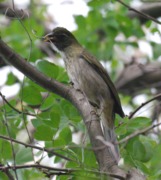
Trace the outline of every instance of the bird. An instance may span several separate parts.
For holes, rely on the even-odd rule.
[[[114,124],[115,114],[119,114],[122,118],[125,116],[123,111],[119,97],[116,89],[111,79],[110,78],[108,73],[102,65],[95,56],[94,56],[80,44],[73,34],[64,27],[57,27],[49,33],[43,37],[43,40],[50,43],[54,50],[60,54],[64,61],[66,70],[70,80],[72,83],[75,89],[79,90],[85,95],[88,100],[90,104],[97,108],[99,112],[105,141],[113,145],[115,152],[112,152],[113,156],[117,156],[119,159],[119,151],[117,143],[117,140],[114,129]]]

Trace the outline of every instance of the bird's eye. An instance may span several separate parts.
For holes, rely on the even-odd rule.
[[[65,40],[68,38],[66,34],[61,34],[58,36],[60,38],[58,39]]]

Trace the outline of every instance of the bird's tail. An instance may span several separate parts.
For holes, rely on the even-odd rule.
[[[113,110],[113,101],[108,99],[108,101],[104,102],[102,100],[102,104],[103,104],[101,109],[102,109],[101,119],[102,121],[102,125],[104,134],[105,144],[110,148],[108,148],[111,153],[110,153],[114,158],[117,163],[119,162],[120,158],[119,148],[117,143],[117,139],[114,129],[114,124],[115,116]]]
[[[107,127],[103,126],[104,133],[104,137],[106,142],[106,144],[109,148],[110,151],[117,163],[118,163],[118,162],[120,159],[119,146],[118,148],[116,133],[115,135],[114,127],[112,128]]]

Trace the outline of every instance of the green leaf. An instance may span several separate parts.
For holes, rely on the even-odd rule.
[[[95,9],[99,9],[104,6],[105,6],[105,5],[104,1],[98,0],[91,0],[93,1],[89,1],[87,5]],[[106,0],[106,3],[110,1],[108,0]]]
[[[65,142],[71,142],[72,140],[72,135],[71,131],[69,127],[64,127],[66,128],[63,128],[59,135],[59,136],[65,140]]]
[[[146,153],[145,153],[143,161],[146,162],[147,162],[152,158],[154,154],[152,153],[154,153],[154,149],[156,146],[157,145],[155,141],[148,137],[140,135],[139,138],[142,143],[144,146]]]
[[[159,144],[154,148],[153,149],[153,153],[154,155],[151,160],[150,165],[151,172],[153,172],[153,174],[158,173],[156,172],[160,171],[161,163],[161,144]]]
[[[50,119],[54,128],[58,128],[60,123],[60,114],[58,112],[52,111],[50,114]]]
[[[43,122],[41,119],[32,119],[31,121],[33,126],[36,128],[44,123]]]
[[[61,147],[61,148],[67,144],[63,138],[59,136],[58,138],[53,141],[53,146],[56,147]]]
[[[127,133],[127,125],[125,124],[120,125],[118,128],[115,129],[116,134],[119,136],[123,135]]]
[[[37,88],[36,88],[32,86],[25,86],[22,91],[21,96],[22,100],[30,105],[37,105],[41,104],[42,100],[41,94],[40,93]]]
[[[147,21],[145,24],[146,27],[149,28],[151,27],[152,23],[152,21]]]
[[[148,174],[150,174],[150,169],[148,169],[145,165],[144,163],[143,165],[143,163],[139,161],[135,161],[135,163],[138,169],[139,168],[143,173]]]
[[[133,144],[133,158],[140,161],[144,161],[145,153],[146,153],[144,145],[139,141],[137,140],[135,140]]]
[[[16,152],[16,162],[17,164],[21,164],[32,161],[33,159],[32,154],[32,150],[30,148],[26,148],[22,147],[24,148],[20,148],[18,152]]]
[[[12,85],[16,82],[17,78],[14,74],[10,72],[7,77],[6,85]]]
[[[0,159],[7,160],[12,158],[12,148],[10,147],[12,147],[10,143],[6,141],[0,140],[0,145],[1,149],[0,153],[1,151],[0,155]]]
[[[150,118],[142,117],[137,117],[133,119],[128,121],[130,122],[127,124],[127,128],[128,132],[132,132],[135,131],[140,128],[144,128],[150,125],[151,123],[151,119]]]
[[[151,46],[153,47],[153,55],[154,59],[157,59],[160,55],[160,45],[157,43],[151,42]],[[160,65],[158,61],[158,67],[159,69],[161,65]]]
[[[48,126],[46,125],[42,125],[38,126],[34,134],[35,139],[42,141],[52,141],[54,133],[54,130]]]
[[[80,120],[80,115],[78,113],[77,109],[72,105],[70,105],[72,104],[66,101],[62,101],[61,105],[65,115],[72,121],[75,122],[79,122]]]
[[[50,117],[50,111],[48,110],[49,111],[44,111],[39,114],[38,113],[38,117],[42,120],[46,120],[44,119],[48,120]]]
[[[93,152],[88,150],[89,149],[82,149],[82,157],[84,161],[83,163],[87,166],[88,166],[92,168],[96,168],[97,167],[97,163],[96,158]]]
[[[56,79],[58,77],[59,73],[59,67],[54,64],[47,61],[42,60],[38,60],[36,63],[37,68],[46,75],[52,78]]]
[[[40,110],[42,110],[43,111],[48,109],[52,107],[54,103],[54,99],[55,100],[53,96],[51,95],[48,96],[48,97],[44,99],[41,105]]]
[[[151,29],[151,32],[154,33],[158,32],[158,28],[155,27]]]
[[[3,172],[0,172],[0,176],[1,180],[8,180],[8,176]],[[1,1],[2,0],[0,0],[0,1]]]
[[[134,161],[137,160],[141,162],[145,162],[144,163],[149,161],[153,156],[153,146],[154,146],[152,141],[150,142],[147,137],[141,136],[133,138],[129,141],[128,142],[126,149],[127,151],[131,156]]]

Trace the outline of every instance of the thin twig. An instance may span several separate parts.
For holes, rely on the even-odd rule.
[[[4,111],[3,122],[6,127],[6,130],[10,139],[11,139],[11,135],[9,126],[8,125],[6,112],[6,108],[3,100],[3,107]],[[10,142],[12,143],[10,143],[12,151],[13,163],[15,167],[16,165],[16,155],[13,143],[12,139]],[[18,177],[16,169],[13,169],[13,172],[14,170],[16,180],[18,180]]]
[[[30,64],[25,61],[21,56],[17,54],[10,48],[1,40],[0,41],[0,50],[1,48],[0,54],[4,57],[6,61],[13,65],[31,79],[35,82],[40,85],[46,89],[59,95],[70,101],[78,110],[81,114],[84,120],[85,125],[86,124],[86,120],[90,118],[91,113],[88,111],[89,107],[89,103],[87,102],[85,97],[79,92],[75,90],[75,89],[65,85],[53,79],[47,77]],[[99,164],[101,171],[105,171],[108,169],[109,165],[110,167],[109,171],[115,174],[121,174],[122,177],[126,177],[127,173],[116,165],[113,159],[110,155],[108,150],[105,150],[108,148],[105,148],[101,151],[94,152],[96,156],[96,158]],[[98,147],[103,145],[102,142],[98,141],[95,140],[95,137],[99,135],[103,135],[99,120],[97,121],[92,121],[91,126],[93,128],[89,128],[89,135],[93,148]],[[114,165],[115,168],[111,168],[111,164]],[[109,157],[107,158],[102,158],[104,157]],[[106,167],[103,165],[106,164]],[[81,102],[80,100],[81,97]]]
[[[8,169],[4,171],[4,172],[8,178],[10,180],[14,180],[14,177],[13,176]]]
[[[136,10],[136,9],[131,7],[125,3],[121,0],[115,0],[117,1],[123,5],[127,8],[129,9],[130,12],[130,10],[135,12],[139,14],[143,17],[147,19],[151,20],[159,24],[161,24],[161,22],[149,15],[138,10]]]
[[[0,166],[0,170],[3,171],[10,169],[23,169],[34,168],[34,167],[38,169],[45,169],[49,170],[58,171],[71,172],[72,170],[71,169],[63,168],[57,168],[43,165],[37,164],[26,164],[28,165],[23,165],[9,166],[11,165],[5,166]]]
[[[30,42],[30,46],[29,55],[27,59],[27,63],[29,61],[31,57],[32,47],[32,39],[27,29],[22,20],[19,16],[15,10],[14,3],[14,1],[12,1],[13,9],[10,10],[14,12],[13,13],[17,19],[20,23],[26,33],[28,37]],[[21,98],[21,102],[22,116],[23,122],[27,133],[29,138],[30,143],[32,143],[32,139],[30,135],[29,131],[27,127],[26,122],[24,116],[24,112],[23,114],[24,110],[23,112],[24,109],[22,101],[22,100]],[[21,86],[22,91],[21,92],[21,97],[23,97],[23,90],[25,77],[24,75],[23,80]],[[34,158],[34,155],[32,151],[33,159],[35,162]]]
[[[127,136],[123,139],[118,142],[117,144],[121,144],[128,141],[133,138],[141,134],[151,130],[152,129],[160,125],[161,125],[161,121],[160,123],[158,123],[154,125],[150,125],[150,126],[140,130],[138,130],[128,136]]]
[[[23,114],[33,116],[37,116],[35,114],[27,113],[29,112],[24,112],[20,111],[11,105],[7,100],[4,95],[0,92],[0,95],[3,100],[9,107],[15,111],[20,114]]]
[[[31,148],[36,149],[47,152],[48,153],[49,153],[62,158],[69,161],[75,161],[71,159],[62,155],[55,152],[53,151],[55,150],[49,150],[46,148],[44,148],[36,146],[29,144],[16,140],[12,138],[1,135],[0,134],[0,138],[3,139],[4,139],[11,142],[11,141],[22,145],[26,147],[30,147]]]
[[[137,112],[144,106],[153,101],[159,99],[157,98],[161,98],[161,93],[157,95],[147,101],[143,103],[134,111],[129,115],[129,119],[131,119],[136,113]]]
[[[12,0],[12,5],[14,10],[15,9],[15,5],[14,0]]]
[[[52,174],[58,173],[58,172],[61,174],[58,175],[63,175],[62,173],[69,174],[71,174],[73,172],[79,172],[84,171],[89,173],[93,173],[98,175],[102,174],[100,175],[106,175],[117,178],[121,180],[125,180],[122,176],[116,175],[116,174],[97,171],[85,169],[81,170],[83,169],[78,169],[62,168],[57,168],[43,165],[37,164],[27,164],[29,165],[24,165],[8,166],[0,166],[0,170],[3,171],[5,171],[11,169],[23,169],[34,168],[41,169],[49,171],[49,170],[52,171],[57,171]],[[51,174],[53,173],[51,173],[49,173]]]

